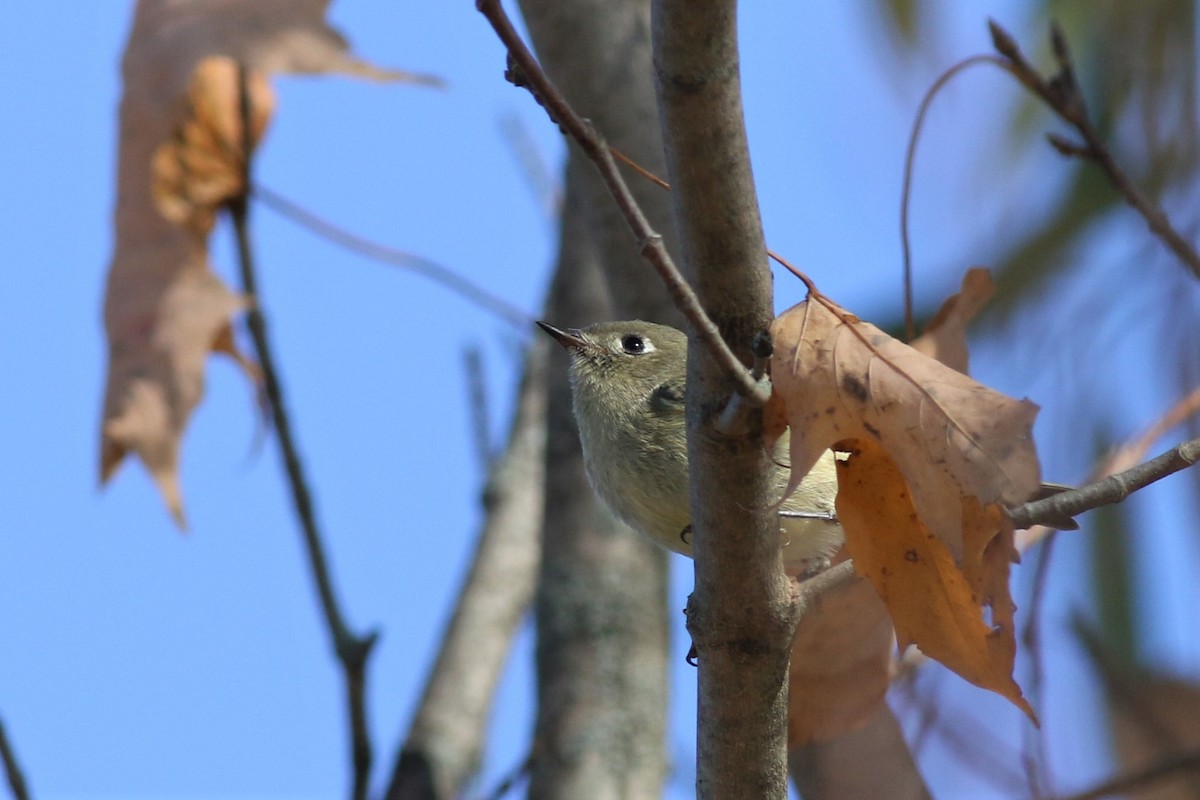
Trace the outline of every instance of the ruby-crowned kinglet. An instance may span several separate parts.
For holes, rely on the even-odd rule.
[[[691,556],[687,532],[690,525],[689,477],[684,409],[687,339],[681,331],[667,326],[639,321],[606,322],[580,330],[561,330],[543,322],[537,323],[569,352],[573,401],[587,472],[594,488],[605,503],[628,524],[668,549]],[[792,573],[808,571],[833,555],[844,539],[833,508],[837,489],[834,455],[828,451],[780,507],[779,514],[785,568]],[[777,446],[773,480],[781,497],[791,474],[787,466],[787,436]]]

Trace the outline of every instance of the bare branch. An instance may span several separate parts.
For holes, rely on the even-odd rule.
[[[1074,490],[1068,490],[1044,499],[1031,502],[1008,511],[1009,517],[1018,528],[1027,528],[1056,518],[1071,517],[1095,508],[1120,502],[1134,492],[1169,475],[1192,466],[1200,456],[1200,437],[1184,443],[1147,462]]]
[[[823,596],[839,589],[859,579],[851,560],[847,560],[813,577],[799,583],[797,589],[797,613],[798,619],[802,619],[812,607],[820,602]]]
[[[684,279],[666,248],[661,235],[652,228],[621,174],[610,150],[601,136],[588,121],[578,115],[552,84],[513,26],[499,0],[477,0],[477,8],[486,17],[509,52],[510,63],[508,78],[516,85],[528,88],[557,125],[572,137],[596,167],[630,227],[640,251],[658,273],[677,308],[688,320],[700,341],[727,372],[741,394],[760,407],[770,396],[769,386],[753,379],[722,338],[719,330],[706,313],[696,294]]]
[[[3,765],[10,791],[14,800],[30,800],[31,796],[25,778],[18,762],[13,748],[10,742],[2,720],[0,720],[0,761]]]
[[[664,746],[668,684],[669,626],[665,551],[619,522],[601,506],[587,479],[567,378],[566,352],[556,347],[552,353],[548,395],[543,555],[535,604],[537,631],[537,711],[528,797],[532,800],[601,796],[643,800],[660,798],[667,768]],[[568,158],[559,251],[546,305],[547,316],[587,323],[612,317],[603,272],[610,267],[609,249],[620,245],[589,222],[593,203],[608,199],[587,184],[594,180],[591,165],[575,150]],[[571,16],[571,25],[597,21],[593,14]],[[649,62],[648,46],[637,58]],[[621,8],[636,14],[634,5]]]
[[[428,259],[376,243],[349,232],[329,222],[261,184],[253,184],[252,197],[277,213],[293,221],[317,235],[347,249],[375,260],[415,272],[435,282],[507,322],[524,333],[529,333],[534,318],[500,297],[491,293],[452,270]]]
[[[920,104],[910,132],[904,163],[900,216],[900,229],[903,261],[904,307],[906,340],[910,341],[916,337],[913,304],[913,275],[909,227],[909,213],[916,148],[929,108],[935,96],[958,74],[975,65],[989,63],[1006,68],[1006,63],[997,57],[986,55],[975,55],[958,62],[943,72],[927,90]]]
[[[492,701],[514,637],[529,608],[533,595],[539,560],[543,497],[546,397],[546,362],[550,341],[537,338],[528,351],[507,448],[493,470],[484,493],[486,516],[469,570],[441,644],[405,742],[394,765],[385,800],[406,800],[459,797],[478,767]]]
[[[468,389],[468,407],[471,427],[474,436],[477,460],[484,475],[490,477],[496,456],[493,450],[488,414],[487,390],[481,349],[473,345],[465,349],[463,357]]]
[[[787,793],[786,736],[788,663],[799,600],[781,571],[778,526],[770,507],[770,457],[762,446],[760,412],[735,421],[741,435],[727,436],[717,426],[733,389],[723,366],[698,347],[688,355],[687,427],[696,587],[688,603],[687,620],[698,658],[697,796],[783,798]],[[773,318],[772,283],[744,127],[734,0],[697,4],[687,0],[656,0],[651,7],[656,76],[668,171],[686,271],[708,313],[748,364],[752,343]]]
[[[994,21],[989,19],[989,27],[995,48],[1006,58],[1011,72],[1057,114],[1074,128],[1083,140],[1083,144],[1074,143],[1058,136],[1052,136],[1049,141],[1061,154],[1088,159],[1097,164],[1124,198],[1145,220],[1149,228],[1184,264],[1196,277],[1200,279],[1200,254],[1173,226],[1164,211],[1138,188],[1119,165],[1091,122],[1083,95],[1075,77],[1075,71],[1064,34],[1057,25],[1052,27],[1051,40],[1060,71],[1054,75],[1044,79],[1024,57],[1012,36]]]
[[[1197,387],[1173,406],[1135,439],[1120,446],[1092,470],[1087,482],[1091,483],[1121,470],[1128,469],[1141,461],[1154,443],[1174,427],[1181,424],[1200,412],[1200,387]],[[1025,552],[1042,539],[1053,532],[1053,528],[1043,525],[1036,525],[1030,529],[1019,531],[1016,543],[1020,552]]]
[[[1135,770],[1113,778],[1083,792],[1058,798],[1056,800],[1095,800],[1099,798],[1123,794],[1136,790],[1147,789],[1167,779],[1175,777],[1184,772],[1200,770],[1200,749],[1170,756],[1139,770]]]
[[[242,195],[227,203],[236,236],[243,290],[249,300],[247,323],[262,371],[266,392],[278,438],[295,509],[301,528],[310,566],[334,650],[343,672],[349,719],[353,781],[351,796],[354,800],[367,800],[373,751],[366,716],[366,664],[378,637],[376,631],[360,637],[349,629],[337,598],[305,471],[296,446],[285,399],[267,334],[265,316],[262,312],[248,225],[248,195]],[[244,186],[250,186],[252,144],[249,140],[250,130],[245,68],[241,67],[241,101],[243,120]]]

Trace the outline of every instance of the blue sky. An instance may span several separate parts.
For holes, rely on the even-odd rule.
[[[210,361],[207,394],[185,437],[181,478],[191,532],[178,533],[140,465],[128,463],[103,492],[97,488],[98,432],[105,363],[101,317],[104,275],[110,252],[119,60],[133,9],[128,3],[29,4],[0,33],[0,78],[8,111],[0,125],[0,167],[9,203],[0,223],[7,254],[0,319],[0,441],[7,456],[0,474],[0,710],[36,793],[47,800],[111,797],[317,798],[342,796],[347,779],[340,680],[326,643],[273,442],[260,443],[251,390],[230,363]],[[471,440],[462,351],[473,344],[485,352],[494,437],[505,431],[521,339],[511,328],[422,279],[344,252],[262,208],[254,209],[254,229],[265,307],[344,603],[353,627],[384,632],[370,672],[370,716],[377,750],[386,765],[405,728],[478,525],[481,475]],[[260,182],[361,235],[442,262],[536,315],[552,261],[554,224],[538,206],[501,131],[501,120],[518,119],[552,169],[563,157],[559,135],[529,98],[504,82],[502,49],[472,4],[338,0],[330,15],[362,56],[378,64],[436,73],[450,81],[446,93],[333,78],[278,79],[279,110],[257,161]],[[767,2],[743,9],[743,73],[752,150],[769,243],[810,273],[824,291],[864,317],[895,317],[899,308],[898,197],[907,128],[924,88],[952,59],[988,48],[984,19],[990,12],[1026,38],[1024,3],[959,4],[927,32],[937,53],[897,62],[864,3],[818,4]],[[1021,161],[1000,179],[981,157],[1016,94],[1001,78],[980,73],[940,99],[919,154],[913,225],[919,297],[930,303],[955,290],[962,268],[1002,257],[1004,231],[1044,205],[1057,185],[1047,158]],[[531,724],[532,633],[523,633],[502,688],[480,787],[487,787],[521,758]],[[681,617],[670,750],[678,763],[671,796],[690,797],[694,674],[685,665]],[[977,370],[1008,393],[1052,404],[1056,384],[1040,372],[1001,368],[1007,350],[1000,345],[977,357]],[[1106,773],[1102,741],[1083,739],[1058,752],[1064,786]],[[1196,642],[1167,632],[1164,659],[1195,668]],[[221,228],[214,243],[215,268],[235,284],[229,233]],[[1081,460],[1049,453],[1050,477],[1078,479]],[[1004,704],[948,680],[946,692],[990,710]],[[680,609],[691,582],[689,564],[678,558],[672,607]],[[775,288],[781,309],[803,298],[801,286],[781,275]],[[946,796],[974,790],[961,771],[947,773]],[[1178,618],[1195,598],[1183,586],[1168,596]],[[1130,411],[1134,419],[1166,406],[1161,395]],[[1088,702],[1073,693],[1061,713],[1080,714]],[[1176,557],[1195,559],[1194,545],[1167,544]],[[1064,686],[1082,671],[1064,666]],[[1021,723],[997,710],[1013,732]]]

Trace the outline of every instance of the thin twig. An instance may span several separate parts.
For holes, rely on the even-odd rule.
[[[617,149],[610,147],[609,151],[619,161],[625,164],[649,182],[667,191],[671,191],[671,184],[638,163]],[[787,269],[803,283],[810,294],[820,294],[811,279],[775,250],[768,247],[764,250],[768,257]],[[765,371],[759,368],[757,354],[755,365],[751,369],[752,376],[756,379],[761,378]],[[763,331],[752,343],[752,352],[764,335],[769,343],[769,332]],[[727,408],[725,414],[732,413]]]
[[[334,590],[322,535],[319,530],[311,493],[295,442],[282,388],[267,334],[265,317],[262,312],[248,225],[248,191],[231,200],[227,205],[236,235],[243,291],[248,299],[247,323],[262,371],[265,388],[284,461],[293,502],[302,531],[309,562],[334,650],[344,672],[351,738],[353,782],[351,797],[355,800],[367,800],[372,753],[365,703],[366,664],[378,637],[376,631],[360,636],[352,632],[346,623]],[[250,139],[250,114],[245,67],[239,69],[243,140],[242,145],[244,186],[249,188],[253,145]]]
[[[506,795],[514,790],[520,781],[528,777],[533,768],[537,750],[536,745],[526,757],[498,782],[494,788],[482,796],[481,800],[501,800]]]
[[[1183,423],[1200,412],[1200,387],[1197,387],[1173,406],[1135,439],[1120,446],[1091,471],[1086,483],[1092,483],[1114,473],[1135,465],[1142,461],[1152,445],[1174,427]],[[1043,525],[1019,532],[1017,544],[1019,551],[1025,552],[1051,532],[1052,528]]]
[[[769,382],[755,380],[722,338],[719,330],[708,316],[698,298],[673,262],[660,234],[654,231],[621,174],[612,153],[601,136],[589,122],[578,115],[553,85],[521,38],[498,0],[477,0],[476,6],[489,22],[508,51],[510,60],[509,78],[514,84],[528,88],[556,124],[574,139],[595,166],[631,229],[640,251],[658,273],[674,304],[688,320],[699,339],[735,382],[739,393],[758,406],[764,405],[770,396]]]
[[[1059,798],[1056,800],[1095,800],[1099,798],[1126,793],[1136,790],[1145,790],[1162,781],[1176,776],[1180,773],[1192,770],[1200,770],[1200,749],[1170,756],[1139,770],[1132,771],[1113,778],[1090,789],[1079,793]]]
[[[1051,39],[1059,71],[1048,78],[1041,76],[1024,57],[1012,36],[994,21],[989,19],[989,27],[995,47],[1007,61],[1011,72],[1028,88],[1044,101],[1055,113],[1074,128],[1083,139],[1083,145],[1052,134],[1048,137],[1051,144],[1063,155],[1088,159],[1098,165],[1125,199],[1145,220],[1149,228],[1184,264],[1196,277],[1200,279],[1200,255],[1174,227],[1163,210],[1137,187],[1119,165],[1091,122],[1083,95],[1075,78],[1075,71],[1064,34],[1057,25],[1052,26]]]
[[[31,796],[23,773],[18,762],[13,748],[9,740],[2,720],[0,720],[0,761],[3,765],[11,793],[14,800],[30,800]]]
[[[1044,680],[1044,662],[1041,636],[1046,587],[1049,577],[1049,568],[1057,538],[1052,532],[1047,538],[1038,553],[1034,573],[1029,619],[1024,631],[1023,644],[1030,661],[1030,705],[1040,706],[1044,700],[1043,694]],[[1026,740],[1022,755],[1029,789],[1034,797],[1041,797],[1045,786],[1050,783],[1046,774],[1048,762],[1045,734],[1040,727],[1023,726],[1023,736]],[[1036,737],[1032,744],[1027,737]]]
[[[955,64],[942,73],[927,90],[921,102],[909,136],[904,164],[900,217],[900,227],[903,261],[904,305],[906,340],[912,341],[916,336],[913,306],[913,276],[909,227],[909,213],[912,179],[916,147],[932,100],[949,81],[969,67],[983,63],[989,63],[1007,69],[1009,65],[1000,58],[989,55],[975,55],[967,58]]]
[[[1107,471],[1113,471],[1127,464],[1134,464],[1143,459],[1151,446],[1171,429],[1183,423],[1200,411],[1200,386],[1190,392],[1170,409],[1138,438],[1123,447],[1108,461]]]
[[[1076,489],[1065,491],[1047,498],[1027,503],[1007,512],[1016,527],[1025,528],[1057,518],[1072,517],[1092,509],[1121,502],[1133,492],[1176,472],[1191,466],[1200,458],[1200,437],[1180,445],[1147,462]]]
[[[543,155],[520,116],[514,113],[502,115],[499,122],[501,133],[516,161],[521,173],[535,200],[542,211],[547,222],[554,223],[561,212],[563,201],[563,190],[559,182],[552,174]]]
[[[428,259],[376,243],[347,231],[329,222],[261,184],[252,184],[251,196],[275,212],[295,222],[317,235],[343,247],[372,259],[415,272],[437,283],[509,323],[527,335],[532,328],[533,318],[498,296],[493,294],[448,268]]]
[[[470,345],[464,352],[464,366],[468,387],[468,403],[471,425],[474,435],[477,457],[485,479],[490,476],[496,457],[492,443],[488,412],[488,404],[485,377],[481,350],[477,345]]]

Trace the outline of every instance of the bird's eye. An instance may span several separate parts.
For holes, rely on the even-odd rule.
[[[621,346],[625,353],[633,355],[640,355],[648,352],[652,352],[655,348],[651,342],[640,335],[636,334],[628,334],[621,338]]]

